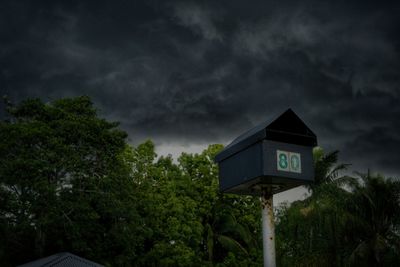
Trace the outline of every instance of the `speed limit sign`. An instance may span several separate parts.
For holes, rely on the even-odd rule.
[[[277,170],[280,171],[292,172],[297,173],[301,173],[301,154],[299,153],[277,150]]]

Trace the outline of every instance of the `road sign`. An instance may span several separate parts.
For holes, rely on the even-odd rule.
[[[219,173],[220,189],[222,192],[252,195],[259,195],[261,187],[268,185],[273,186],[273,193],[280,192],[294,187],[312,182],[314,178],[314,171],[312,150],[317,144],[317,140],[316,136],[293,111],[289,109],[275,120],[271,122],[265,122],[251,129],[237,138],[217,155],[215,159],[219,165]]]
[[[300,153],[278,150],[276,151],[277,159],[277,170],[279,171],[283,171],[297,173],[301,173],[301,155]]]
[[[275,242],[273,208],[273,194],[293,187],[312,182],[314,178],[314,172],[312,148],[317,145],[317,137],[293,111],[289,109],[271,123],[267,122],[260,124],[237,138],[217,155],[215,159],[219,165],[219,173],[220,191],[228,193],[261,195],[263,242],[264,266],[275,267]]]

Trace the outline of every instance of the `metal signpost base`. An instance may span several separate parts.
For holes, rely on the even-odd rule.
[[[276,267],[275,242],[275,227],[274,223],[273,202],[273,196],[271,188],[263,188],[261,197],[262,215],[262,227],[263,243],[263,247],[264,267]]]

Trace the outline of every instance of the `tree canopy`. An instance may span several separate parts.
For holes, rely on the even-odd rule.
[[[134,147],[127,142],[127,134],[119,128],[117,123],[100,118],[89,97],[63,98],[45,104],[39,99],[29,99],[16,105],[7,104],[7,119],[0,122],[0,241],[0,266],[13,266],[62,251],[67,251],[108,266],[262,266],[262,255],[260,206],[258,197],[221,194],[218,189],[218,169],[213,160],[223,145],[211,145],[200,154],[183,153],[175,161],[171,156],[157,157],[154,144],[149,140]],[[400,263],[400,219],[399,214],[400,186],[397,180],[369,173],[355,177],[341,176],[347,165],[338,164],[338,152],[325,153],[317,148],[314,152],[316,182],[309,187],[310,196],[303,200],[278,207],[276,211],[277,256],[280,266],[396,266]]]

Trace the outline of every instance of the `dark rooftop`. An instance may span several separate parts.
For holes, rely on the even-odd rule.
[[[17,266],[18,267],[104,267],[104,266],[88,260],[67,252],[63,252],[65,253],[60,253],[43,258],[21,265]]]
[[[244,133],[235,139],[218,154],[214,159],[218,162],[230,156],[263,139],[294,144],[309,146],[317,146],[317,137],[295,113],[290,108],[273,121],[267,121],[263,122]]]

